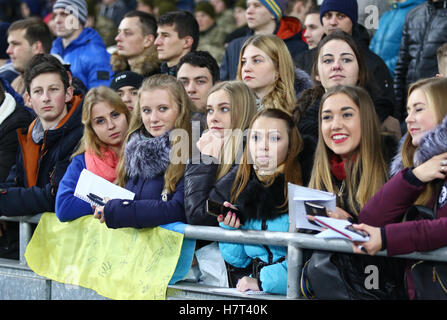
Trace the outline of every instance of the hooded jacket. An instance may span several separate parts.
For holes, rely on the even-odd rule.
[[[15,216],[32,215],[48,211],[53,212],[55,205],[55,198],[59,183],[68,167],[70,157],[77,146],[83,133],[83,126],[81,122],[82,106],[82,96],[74,96],[68,107],[68,113],[59,123],[54,130],[43,130],[40,123],[40,119],[36,118],[27,129],[18,129],[19,150],[17,162],[11,171],[6,182],[0,186],[4,189],[0,196],[0,215]],[[42,138],[37,144],[32,137],[37,133],[41,134]]]
[[[298,54],[304,51],[308,48],[306,43],[302,39],[302,28],[298,19],[293,17],[282,17],[274,33],[274,34],[281,38],[286,44],[293,59]],[[235,39],[229,43],[225,51],[225,53],[220,66],[220,81],[233,80],[236,78],[240,52],[245,41],[254,34],[253,30],[249,35]]]
[[[447,0],[442,0],[435,2],[432,0],[428,0],[409,11],[406,17],[402,32],[402,38],[398,57],[395,68],[394,89],[397,103],[402,121],[405,113],[407,91],[410,84],[420,79],[435,76],[438,70],[436,51],[443,43],[447,42]]]
[[[416,251],[420,252],[433,250],[447,245],[447,204],[447,184],[445,179],[439,198],[435,199],[435,195],[426,205],[431,209],[434,201],[438,201],[437,218],[433,220],[418,220],[402,222],[404,215],[426,188],[426,184],[418,180],[412,172],[412,168],[403,168],[399,152],[393,162],[392,172],[398,171],[367,203],[359,214],[359,222],[378,227],[384,227],[386,235],[386,247],[388,255],[406,254]],[[422,164],[436,155],[447,152],[447,118],[444,118],[441,124],[421,139],[420,144],[414,156],[414,160],[417,165]],[[410,299],[415,296],[411,285],[411,274],[407,272]]]
[[[53,42],[51,53],[60,55],[65,62],[70,64],[70,69],[73,75],[81,80],[88,89],[102,85],[109,86],[112,78],[112,68],[110,64],[110,55],[107,51],[103,41],[97,31],[91,28],[84,28],[80,35],[65,48],[63,47],[62,38],[60,37],[56,38]]]

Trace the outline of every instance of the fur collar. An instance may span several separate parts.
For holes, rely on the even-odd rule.
[[[268,187],[259,181],[254,172],[252,171],[250,180],[244,190],[242,191],[237,200],[237,205],[247,220],[250,219],[273,219],[285,213],[278,210],[278,206],[282,205],[285,201],[284,194],[284,174],[278,174],[273,184]]]
[[[145,50],[139,57],[134,66],[131,69],[126,57],[119,55],[117,51],[112,54],[111,59],[111,64],[113,69],[116,73],[127,70],[130,70],[139,74],[145,77],[152,75],[159,72],[161,62],[158,60],[158,56],[157,51],[154,45]]]
[[[170,162],[170,154],[171,146],[168,132],[159,137],[148,138],[138,130],[132,134],[125,148],[125,165],[128,178],[142,177],[144,179],[152,179],[164,173],[168,167]]]
[[[415,167],[425,162],[434,156],[442,153],[447,152],[447,115],[440,124],[434,129],[421,138],[419,146],[416,151],[413,160]],[[403,144],[405,137],[405,135],[401,140],[399,144],[399,149],[397,155],[394,157],[390,167],[390,176],[397,174],[403,167],[401,155]]]

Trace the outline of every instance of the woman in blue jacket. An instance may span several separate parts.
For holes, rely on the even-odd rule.
[[[191,148],[191,131],[190,114],[193,109],[192,104],[182,84],[173,77],[168,75],[154,75],[144,81],[139,91],[138,103],[133,116],[125,142],[124,153],[118,164],[118,184],[135,193],[135,200],[110,199],[105,206],[95,208],[95,216],[111,228],[133,227],[138,228],[152,227],[177,222],[186,222],[184,204],[184,172]]]
[[[86,169],[102,177],[111,182],[116,181],[116,166],[118,162],[121,151],[121,147],[126,136],[131,115],[129,110],[115,91],[104,86],[91,89],[85,97],[82,115],[82,122],[84,125],[84,133],[78,150],[73,154],[71,163],[68,167],[66,172],[60,183],[56,197],[56,214],[59,220],[63,222],[73,220],[85,215],[92,214],[94,211],[88,203],[74,196],[74,192],[81,172]]]
[[[287,182],[302,185],[302,172],[298,158],[303,146],[303,142],[291,117],[285,112],[278,109],[265,109],[256,115],[252,120],[242,162],[239,166],[234,168],[216,184],[215,190],[210,194],[210,199],[220,202],[228,199],[240,212],[239,216],[232,212],[218,218],[221,227],[229,229],[260,230],[287,232],[289,228]],[[239,291],[253,290],[279,294],[286,294],[287,286],[287,271],[286,248],[279,246],[269,246],[257,244],[241,244],[220,242],[219,246],[224,260],[237,268],[245,268],[251,265],[253,270],[251,275],[240,278],[236,286]],[[230,202],[224,202],[225,207],[231,206]]]

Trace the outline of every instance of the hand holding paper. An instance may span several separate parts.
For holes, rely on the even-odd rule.
[[[324,217],[314,217],[313,220],[318,224],[323,227],[327,229],[314,236],[320,238],[337,238],[346,239],[355,242],[365,242],[369,241],[369,234],[366,232],[364,233],[353,228],[351,222],[344,220],[337,219]]]

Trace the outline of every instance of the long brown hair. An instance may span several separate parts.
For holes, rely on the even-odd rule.
[[[100,147],[107,147],[98,137],[94,131],[91,123],[92,119],[91,115],[93,106],[100,102],[105,102],[115,109],[116,112],[125,114],[127,122],[128,124],[131,119],[131,114],[119,95],[113,90],[105,86],[99,86],[89,90],[84,99],[82,114],[82,122],[84,126],[84,132],[77,150],[73,153],[72,158],[75,156],[83,153],[89,149],[93,150],[97,156],[101,157]]]
[[[141,93],[145,91],[152,91],[158,89],[162,89],[168,91],[178,107],[178,114],[174,124],[174,129],[181,129],[185,134],[177,137],[176,141],[171,141],[171,158],[176,144],[182,143],[182,147],[186,141],[188,154],[179,154],[186,149],[183,147],[178,148],[175,157],[178,159],[187,159],[191,154],[191,112],[194,107],[182,84],[172,76],[163,74],[157,74],[144,80],[138,92],[138,101],[129,128],[128,134],[125,140],[126,145],[131,135],[136,132],[141,130],[145,130],[141,115]],[[164,175],[164,189],[169,193],[175,192],[177,184],[184,175],[186,161],[181,161],[175,164],[171,161]],[[125,157],[121,157],[120,161],[117,168],[118,180],[119,185],[124,186],[127,181],[127,175],[125,165]]]
[[[301,166],[298,160],[298,156],[303,148],[303,141],[293,120],[289,114],[279,109],[264,109],[253,118],[250,124],[250,128],[252,128],[256,120],[263,117],[283,120],[286,124],[289,140],[288,153],[284,163],[284,177],[285,181],[284,186],[284,190],[285,202],[280,207],[280,211],[287,211],[288,199],[288,192],[287,183],[290,182],[296,184],[302,185],[302,177]],[[245,146],[242,163],[239,166],[231,192],[231,200],[234,204],[241,193],[247,185],[250,178],[252,167],[249,152],[249,141]],[[250,131],[248,135],[250,138]]]
[[[349,97],[358,107],[360,111],[361,131],[361,139],[358,148],[357,155],[351,159],[346,160],[345,168],[346,174],[346,186],[348,193],[348,201],[355,214],[358,214],[357,208],[361,209],[365,204],[380,188],[386,181],[388,177],[386,164],[383,157],[381,145],[381,138],[379,121],[372,101],[367,91],[362,88],[353,86],[336,86],[328,90],[322,98],[319,110],[319,134],[317,146],[314,159],[314,164],[310,181],[309,186],[314,189],[325,190],[329,192],[336,193],[340,191],[333,178],[330,168],[330,155],[334,153],[328,148],[324,141],[321,127],[322,115],[322,107],[327,98],[339,94],[343,94]]]
[[[446,102],[447,96],[447,78],[435,78],[433,77],[419,80],[411,85],[408,91],[407,101],[410,96],[415,90],[419,89],[423,91],[426,97],[428,106],[434,113],[439,124],[447,114],[447,106]],[[412,143],[412,138],[408,132],[404,140],[401,152],[403,168],[413,167],[416,165],[413,161],[414,155],[418,147],[414,146]],[[432,197],[435,191],[435,182],[428,182],[426,190],[417,198],[415,205],[426,205]]]

